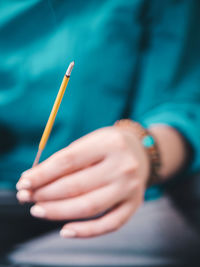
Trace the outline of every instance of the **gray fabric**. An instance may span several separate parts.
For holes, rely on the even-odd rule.
[[[37,219],[32,218],[29,213],[29,206],[22,206],[18,204],[14,196],[14,192],[0,192],[0,252],[7,245],[8,250],[0,256],[0,266],[6,266],[5,264],[24,267],[31,266],[136,266],[179,266],[184,264],[187,266],[200,266],[200,176],[197,175],[170,187],[162,198],[154,201],[146,202],[137,212],[126,225],[117,232],[100,237],[91,239],[63,239],[59,237],[58,224],[55,224]]]
[[[72,265],[83,266],[98,266],[103,265],[116,266],[120,265],[123,266],[127,265],[136,266],[160,266],[178,263],[183,260],[183,262],[190,261],[198,256],[198,251],[200,247],[200,236],[185,220],[182,214],[178,212],[169,197],[165,196],[158,200],[145,203],[141,208],[123,228],[117,232],[100,237],[91,239],[61,239],[57,231],[52,232],[18,246],[14,252],[10,254],[10,260],[15,263],[52,265],[59,266],[68,266]]]

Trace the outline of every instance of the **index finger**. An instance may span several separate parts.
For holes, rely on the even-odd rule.
[[[28,170],[23,173],[16,187],[19,190],[25,189],[34,190],[47,184],[63,176],[87,167],[101,161],[105,156],[105,150],[102,142],[105,138],[104,134],[102,134],[102,129],[91,133],[77,140],[72,143],[67,147],[57,152],[50,157],[46,160],[33,168]]]

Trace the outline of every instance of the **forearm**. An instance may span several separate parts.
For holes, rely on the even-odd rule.
[[[150,132],[152,133],[156,140],[158,145],[161,158],[161,167],[159,173],[160,177],[158,182],[162,182],[166,180],[182,169],[187,162],[188,156],[188,149],[185,141],[181,134],[175,129],[169,126],[165,125],[155,125],[150,128]]]

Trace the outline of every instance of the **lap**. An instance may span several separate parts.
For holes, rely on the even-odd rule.
[[[157,266],[173,264],[183,261],[187,261],[191,263],[192,260],[197,260],[200,246],[200,237],[196,230],[193,229],[184,218],[182,214],[177,211],[169,197],[165,196],[158,200],[145,203],[141,208],[123,228],[116,232],[100,237],[89,239],[61,239],[57,230],[51,232],[18,246],[15,251],[10,254],[10,260],[15,263],[52,265],[59,266],[69,266],[73,265],[82,266],[108,265],[117,266],[131,265],[140,266]]]
[[[116,232],[99,237],[90,239],[62,239],[59,235],[59,228],[46,222],[41,222],[38,220],[33,222],[21,220],[23,226],[31,224],[35,227],[43,225],[43,229],[50,224],[52,226],[47,230],[53,230],[44,232],[41,227],[39,236],[32,234],[28,241],[19,241],[8,255],[8,261],[17,265],[50,266],[135,266],[174,266],[179,264],[188,263],[191,267],[195,262],[199,267],[200,261],[199,249],[200,249],[199,213],[200,195],[198,191],[196,195],[194,191],[199,188],[200,180],[198,176],[197,179],[189,180],[189,184],[184,183],[184,185],[174,189],[170,194],[166,194],[158,200],[147,202],[141,207],[125,226]]]

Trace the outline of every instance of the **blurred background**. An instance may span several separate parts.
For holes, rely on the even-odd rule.
[[[200,165],[200,43],[199,27],[200,5],[199,0],[72,0],[0,0],[0,213],[2,224],[0,235],[3,264],[27,264],[29,258],[34,266],[41,263],[35,261],[38,254],[32,253],[39,243],[31,243],[26,253],[25,246],[18,253],[8,257],[3,250],[12,248],[18,243],[57,228],[59,224],[41,222],[36,219],[32,220],[28,211],[30,206],[20,207],[15,199],[15,186],[22,172],[31,167],[38,148],[38,144],[64,74],[69,63],[75,59],[75,67],[57,117],[52,133],[42,157],[42,161],[80,137],[96,129],[112,125],[119,119],[128,118],[138,121],[147,126],[157,123],[163,123],[177,128],[184,136],[190,149],[189,162],[185,169],[172,182],[152,188],[146,193],[146,197],[151,200],[128,225],[125,229],[111,237],[101,237],[98,245],[98,241],[84,241],[80,246],[79,256],[73,253],[79,245],[79,241],[69,244],[62,241],[48,241],[49,246],[41,247],[43,264],[51,265],[47,258],[47,251],[52,252],[53,264],[57,264],[58,258],[61,257],[60,266],[67,259],[56,252],[54,243],[59,245],[62,252],[68,250],[69,264],[108,264],[117,266],[118,261],[123,265],[136,263],[142,266],[164,266],[164,264],[191,263],[199,263],[200,191],[199,177]],[[140,244],[140,238],[146,236],[149,241],[148,250]],[[84,258],[82,262],[73,261],[80,257]],[[135,231],[131,232],[133,222]]]

